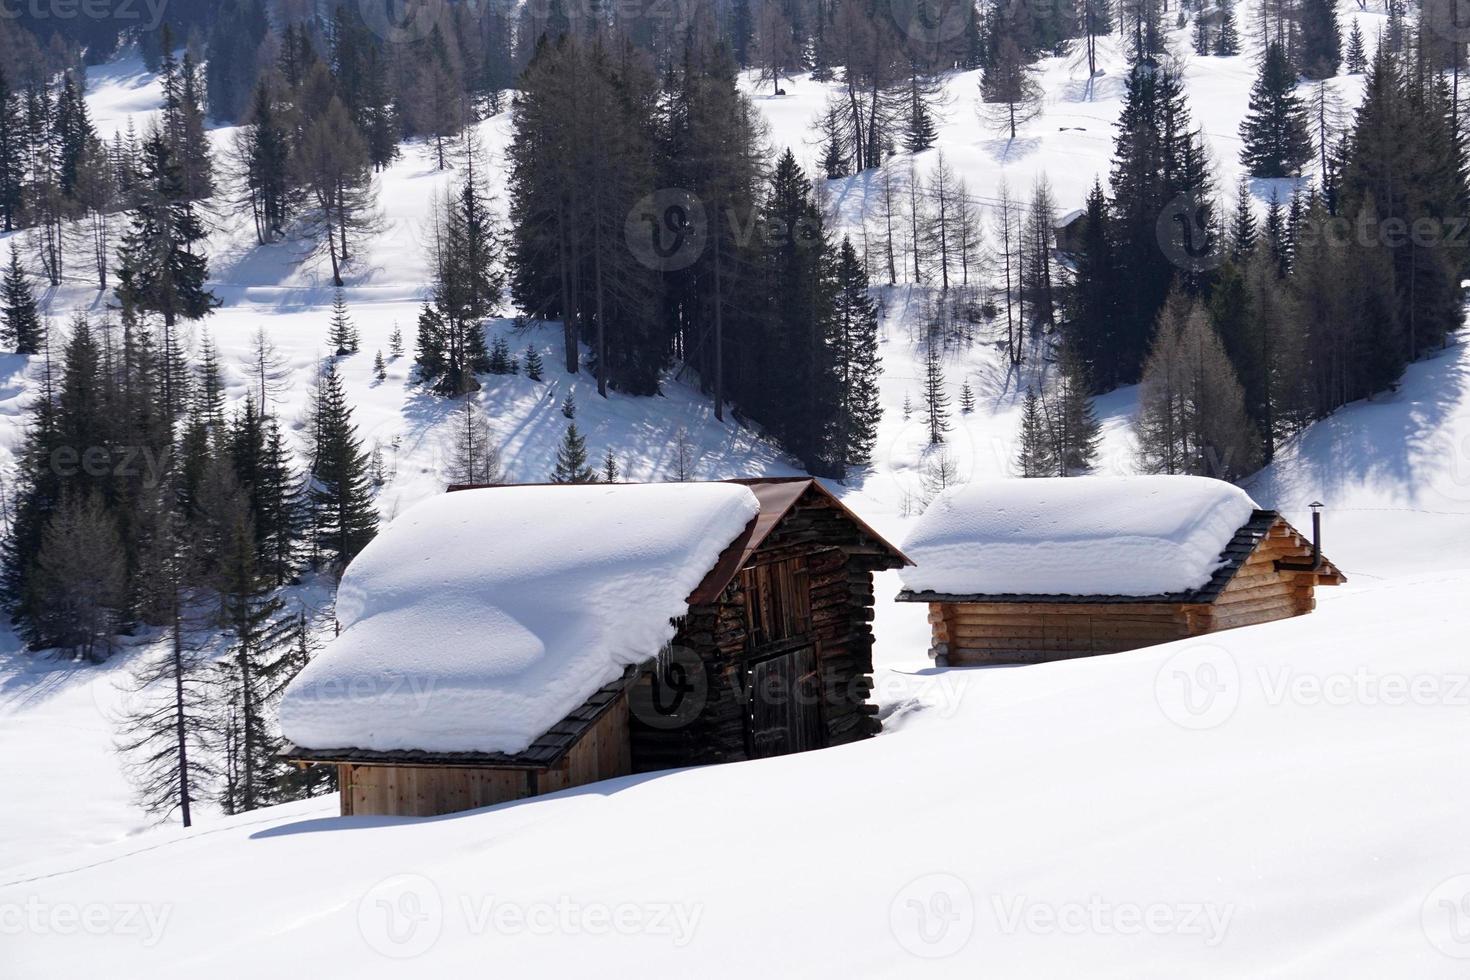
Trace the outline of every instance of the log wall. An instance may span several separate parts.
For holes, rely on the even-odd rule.
[[[1183,604],[990,603],[931,603],[929,620],[934,634],[931,655],[940,665],[957,666],[1003,663],[1038,663],[1133,649],[1190,636],[1197,627],[1199,615]]]
[[[673,645],[694,652],[703,667],[704,706],[696,718],[677,728],[657,728],[632,720],[633,765],[636,771],[741,760],[755,755],[748,736],[752,662],[807,646],[813,647],[820,684],[820,729],[823,745],[834,745],[866,738],[880,731],[876,705],[870,703],[872,662],[873,570],[895,564],[889,553],[875,546],[855,524],[818,494],[807,493],[763,542],[715,603],[690,608]],[[799,559],[808,592],[805,602],[784,604],[797,609],[807,619],[795,635],[775,639],[769,618],[752,629],[749,589],[766,589],[773,578],[754,569]]]

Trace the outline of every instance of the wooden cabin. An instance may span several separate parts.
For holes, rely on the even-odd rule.
[[[1035,589],[956,592],[906,588],[897,600],[928,604],[932,638],[929,655],[940,666],[1038,663],[1124,651],[1223,630],[1303,615],[1315,608],[1315,587],[1345,582],[1345,576],[1320,553],[1320,515],[1314,510],[1314,535],[1310,541],[1275,511],[1251,506],[1247,518],[1227,538],[1204,582],[1177,590],[1135,594]],[[1067,544],[1058,540],[1053,558],[1061,559],[1064,574]],[[985,547],[977,544],[974,561],[983,564]],[[923,549],[912,548],[917,563],[924,565]],[[1120,541],[1134,532],[1124,526],[1117,531]],[[1138,501],[1139,515],[1147,516],[1147,504]]]
[[[673,638],[594,693],[520,753],[368,749],[289,745],[283,755],[299,765],[336,765],[342,814],[434,815],[534,796],[630,773],[763,757],[821,748],[870,737],[881,729],[876,706],[869,702],[872,666],[873,572],[907,565],[907,559],[811,478],[723,481],[747,487],[757,503],[756,515],[719,555],[687,598],[687,612],[671,621]],[[453,488],[484,494],[485,506],[494,506],[499,488]],[[568,493],[564,487],[548,486],[546,494]]]

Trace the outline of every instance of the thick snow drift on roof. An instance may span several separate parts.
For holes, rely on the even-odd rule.
[[[336,610],[342,632],[288,687],[279,713],[284,736],[302,747],[518,753],[630,665],[652,658],[675,633],[669,620],[687,612],[686,598],[758,511],[757,499],[746,486],[715,484],[517,487],[460,491],[429,499],[397,518],[351,563],[340,585]]]
[[[1204,586],[1219,566],[1221,552],[1257,506],[1245,492],[1226,482],[1199,477],[1138,476],[995,480],[951,487],[930,503],[903,546],[916,565],[900,573],[909,590],[956,594],[1122,595],[1140,596],[1181,592]]]

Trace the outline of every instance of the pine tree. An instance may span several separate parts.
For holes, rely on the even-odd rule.
[[[601,482],[609,484],[619,483],[620,472],[615,455],[610,447],[605,452],[603,462],[603,469],[601,477]]]
[[[962,385],[960,396],[960,409],[963,414],[972,414],[976,406],[976,398],[972,387],[967,378]]]
[[[376,380],[380,382],[385,381],[387,377],[385,364],[382,351],[375,352],[373,367],[373,375]]]
[[[1115,340],[1121,328],[1119,321],[1122,303],[1119,294],[1119,278],[1107,201],[1099,181],[1095,181],[1087,199],[1082,224],[1081,246],[1073,258],[1074,268],[1070,287],[1066,294],[1070,323],[1067,328],[1074,349],[1101,390],[1109,390],[1117,385],[1126,374],[1127,366],[1121,362]]]
[[[1137,378],[1157,315],[1175,279],[1183,272],[1178,259],[1208,255],[1216,246],[1210,179],[1190,117],[1181,78],[1175,69],[1149,58],[1134,63],[1127,79],[1125,104],[1119,119],[1111,177],[1113,196],[1109,221],[1117,271],[1118,327],[1110,338],[1118,381],[1128,383]],[[1177,222],[1167,231],[1180,237],[1169,241],[1170,252],[1160,238],[1161,218]],[[1095,376],[1098,384],[1108,384],[1112,372],[1100,369]],[[1083,353],[1091,361],[1091,350]]]
[[[844,468],[863,466],[870,461],[881,413],[878,383],[881,369],[878,351],[878,318],[876,306],[869,294],[868,277],[849,239],[845,237],[840,247],[835,277],[834,338],[841,401],[842,455]]]
[[[942,370],[942,349],[937,337],[932,331],[925,345],[925,401],[924,405],[925,423],[928,429],[930,445],[944,442],[944,434],[950,427],[948,416],[949,397],[945,389],[945,382]]]
[[[1345,66],[1349,74],[1361,74],[1365,72],[1368,66],[1368,59],[1363,34],[1358,20],[1354,17],[1348,39],[1348,43],[1345,58]]]
[[[935,97],[934,87],[921,78],[916,70],[911,73],[905,124],[904,139],[905,149],[911,153],[919,153],[932,147],[938,138],[938,134],[931,105]]]
[[[1312,80],[1319,80],[1336,76],[1341,59],[1341,34],[1334,0],[1301,0],[1298,16],[1297,59],[1303,75]]]
[[[1041,92],[1035,77],[1036,70],[1015,40],[1008,36],[1002,36],[999,41],[994,55],[987,62],[980,84],[982,119],[995,129],[1015,139],[1019,128],[1039,115],[1041,111]]]
[[[1056,476],[1075,476],[1090,470],[1094,464],[1101,435],[1101,426],[1089,395],[1089,386],[1082,361],[1064,344],[1061,353],[1058,375],[1048,390],[1044,390],[1042,400],[1052,436],[1056,461]]]
[[[1145,472],[1202,475],[1231,481],[1253,472],[1260,461],[1260,438],[1246,412],[1243,392],[1219,338],[1201,307],[1177,291],[1161,312],[1157,335],[1141,380],[1139,413],[1135,420],[1139,465]]]
[[[207,259],[193,250],[205,237],[205,230],[193,208],[180,171],[168,143],[157,130],[143,143],[141,169],[132,223],[119,250],[116,293],[127,311],[160,313],[167,328],[172,328],[178,318],[199,319],[211,312],[219,301],[206,287]]]
[[[543,359],[533,342],[527,346],[524,356],[526,376],[529,380],[539,382],[543,380],[544,374]]]
[[[588,465],[588,453],[584,437],[578,431],[575,422],[570,422],[558,449],[555,468],[551,476],[551,482],[559,484],[596,482],[596,474]]]
[[[72,494],[46,524],[36,562],[35,588],[44,599],[36,605],[37,613],[33,628],[50,643],[91,662],[102,662],[110,653],[126,609],[126,561],[116,521],[96,491],[81,500]]]
[[[4,68],[0,66],[0,231],[9,232],[20,226],[23,212],[26,173],[24,148],[26,141],[21,98],[13,88]]]
[[[511,355],[508,343],[504,336],[497,335],[490,345],[486,367],[490,373],[501,375],[517,373],[517,364]]]
[[[210,333],[205,331],[202,338],[199,361],[195,367],[196,381],[192,388],[194,411],[211,431],[218,432],[224,427],[226,394],[217,349]]]
[[[1214,54],[1221,57],[1233,56],[1239,54],[1239,36],[1235,21],[1233,0],[1220,0],[1220,17],[1219,28],[1215,39]]]
[[[1203,57],[1210,55],[1212,51],[1211,37],[1209,25],[1202,13],[1197,13],[1194,20],[1192,40],[1194,53],[1198,56]]]
[[[179,811],[184,828],[192,826],[192,807],[217,774],[210,760],[210,661],[194,644],[207,620],[201,595],[186,584],[192,579],[192,556],[172,518],[165,518],[149,546],[153,575],[149,583],[167,626],[168,648],[164,656],[143,658],[131,676],[131,697],[126,705],[118,747],[127,760],[127,773],[145,810],[164,817]]]
[[[312,463],[308,493],[313,515],[316,545],[339,571],[376,535],[378,519],[367,477],[368,459],[357,436],[352,414],[334,361],[327,358],[322,367],[312,408],[312,420],[314,427]]]
[[[339,287],[334,290],[334,297],[329,331],[328,344],[338,356],[345,356],[358,352],[360,343],[357,330],[351,319],[345,300],[343,289]]]
[[[405,351],[402,330],[398,323],[395,321],[393,329],[389,339],[389,350],[390,356],[394,359],[401,357]]]
[[[1255,215],[1248,184],[1244,177],[1237,186],[1236,206],[1233,213],[1229,235],[1230,258],[1237,262],[1254,250],[1257,240],[1257,228]]]
[[[14,241],[11,242],[10,261],[0,288],[0,342],[13,347],[17,354],[32,355],[39,353],[45,338],[45,329],[26,275],[21,266]]]
[[[1294,175],[1312,159],[1313,153],[1307,109],[1295,92],[1296,78],[1281,42],[1272,42],[1268,47],[1260,71],[1251,91],[1248,112],[1241,126],[1242,147],[1241,160],[1248,173],[1258,177],[1281,178]]]
[[[1034,388],[1028,385],[1023,402],[1016,467],[1021,477],[1032,478],[1055,476],[1058,467],[1053,439],[1045,418],[1041,400]]]
[[[569,391],[562,403],[560,409],[563,416],[569,419],[575,419],[576,415],[576,405],[573,393]]]
[[[827,179],[838,179],[850,175],[847,147],[848,137],[844,123],[844,111],[840,104],[834,103],[829,105],[824,114],[822,122],[823,141],[822,172]]]
[[[454,439],[446,481],[451,485],[489,485],[499,483],[503,480],[500,452],[494,444],[488,420],[467,395],[454,425]]]

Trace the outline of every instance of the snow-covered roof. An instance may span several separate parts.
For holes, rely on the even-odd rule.
[[[1064,228],[1085,216],[1086,212],[1082,209],[1075,209],[1066,213],[1055,219],[1053,227],[1056,229]]]
[[[517,753],[631,666],[652,658],[675,635],[670,620],[687,612],[687,598],[756,514],[757,498],[748,487],[725,483],[511,487],[465,490],[430,498],[396,518],[352,562],[340,583],[336,608],[341,634],[288,685],[279,714],[284,737],[300,747],[396,751]]]
[[[937,497],[922,514],[903,546],[917,566],[900,571],[906,590],[954,595],[1082,595],[1151,596],[1184,593],[1204,586],[1222,562],[1222,552],[1257,508],[1247,493],[1228,483],[1196,476],[1132,476],[994,480],[952,487]]]

